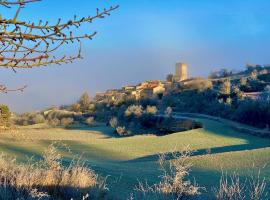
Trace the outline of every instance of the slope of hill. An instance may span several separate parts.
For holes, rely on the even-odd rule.
[[[270,140],[256,137],[238,131],[225,124],[209,119],[196,119],[204,123],[204,128],[160,137],[152,135],[148,135],[120,138],[116,138],[110,128],[103,126],[99,126],[91,128],[83,127],[74,127],[74,129],[43,129],[42,127],[24,128],[19,129],[15,132],[5,133],[0,133],[0,151],[16,156],[22,162],[26,161],[25,155],[39,157],[44,149],[51,143],[56,141],[60,141],[70,147],[71,153],[65,148],[60,149],[65,156],[65,162],[70,161],[72,154],[82,154],[87,163],[99,173],[104,176],[109,176],[107,181],[112,194],[118,195],[125,200],[139,180],[143,182],[147,180],[150,184],[156,182],[161,172],[158,168],[157,161],[159,152],[169,152],[173,150],[179,150],[188,145],[196,151],[191,159],[194,165],[191,176],[196,178],[199,185],[206,187],[208,192],[211,193],[211,187],[218,184],[222,169],[230,174],[237,170],[243,177],[248,176],[254,168],[261,168],[261,173],[270,185],[270,169],[268,164],[270,163]],[[205,194],[206,199],[209,197]]]

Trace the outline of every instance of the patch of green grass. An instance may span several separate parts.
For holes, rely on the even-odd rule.
[[[232,129],[225,124],[207,119],[196,119],[204,123],[204,128],[169,135],[160,137],[152,135],[145,135],[121,138],[115,137],[112,129],[104,126],[88,127],[74,127],[71,129],[60,129],[62,128],[49,129],[43,126],[30,127],[7,132],[0,133],[0,151],[17,156],[18,160],[25,161],[27,156],[34,156],[39,157],[47,146],[54,141],[60,141],[70,147],[71,153],[65,148],[60,149],[65,156],[66,162],[73,156],[70,154],[82,154],[83,159],[86,159],[89,165],[99,173],[105,176],[109,175],[108,182],[112,193],[119,195],[124,198],[131,192],[138,180],[143,181],[147,180],[150,183],[157,181],[160,174],[157,163],[158,154],[162,152],[167,152],[180,150],[188,145],[192,149],[196,151],[191,159],[194,165],[191,175],[195,177],[198,183],[210,190],[212,186],[217,184],[222,170],[232,173],[237,170],[241,176],[248,176],[253,168],[253,165],[258,168],[264,167],[261,171],[262,174],[270,184],[270,140],[248,135]]]

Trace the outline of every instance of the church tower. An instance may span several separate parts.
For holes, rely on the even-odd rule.
[[[188,78],[187,65],[184,63],[176,63],[175,72],[174,80],[177,81],[182,81],[187,79]]]

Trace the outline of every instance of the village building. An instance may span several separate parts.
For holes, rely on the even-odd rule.
[[[131,85],[124,86],[120,89],[114,89],[108,90],[104,93],[100,92],[96,94],[95,100],[98,102],[107,102],[105,103],[119,101],[122,99],[135,99],[137,100],[145,98],[160,98],[172,91],[175,87],[175,83],[176,85],[182,81],[187,80],[188,75],[187,74],[187,65],[183,63],[177,63],[175,69],[175,74],[173,77],[173,82],[156,80],[145,81],[135,86]]]
[[[133,91],[136,89],[136,86],[125,86],[121,88],[123,89],[122,90],[126,92]]]

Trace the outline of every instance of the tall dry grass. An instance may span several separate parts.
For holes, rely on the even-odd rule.
[[[192,154],[192,152],[188,147],[180,152],[173,152],[168,155],[167,154],[161,154],[159,158],[159,165],[163,173],[163,174],[160,178],[160,182],[151,186],[147,184],[140,183],[135,189],[135,193],[129,199],[141,199],[166,200],[173,200],[178,199],[176,200],[191,199],[196,198],[201,192],[203,188],[198,186],[195,182],[191,182],[188,178],[192,165],[189,159]],[[167,156],[171,158],[167,163]]]
[[[49,146],[44,153],[42,161],[34,162],[30,161],[25,164],[18,164],[15,159],[11,159],[9,156],[2,154],[0,157],[0,200],[11,200],[18,199],[22,200],[39,199],[93,199],[105,198],[106,194],[106,189],[105,182],[100,180],[96,173],[79,160],[73,161],[66,167],[62,164],[62,156],[57,152],[57,148],[54,144]]]
[[[265,178],[261,178],[260,175],[260,169],[256,175],[253,173],[250,177],[243,180],[241,180],[241,177],[235,173],[232,176],[222,175],[220,180],[219,187],[213,189],[215,197],[216,200],[269,200],[268,192],[266,190],[266,183]]]

